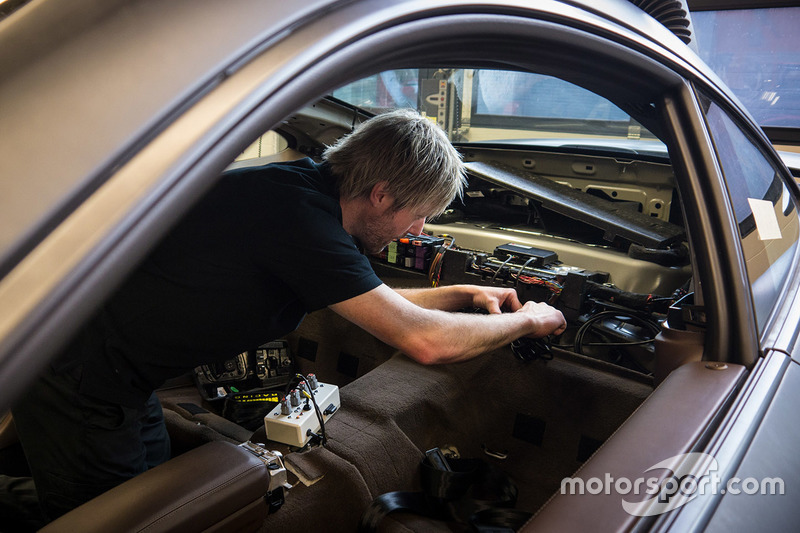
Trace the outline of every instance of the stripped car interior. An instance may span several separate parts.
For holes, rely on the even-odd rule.
[[[523,340],[469,362],[439,367],[422,367],[326,309],[309,315],[296,332],[224,363],[205,365],[159,391],[176,454],[199,450],[220,453],[201,444],[256,442],[265,450],[279,451],[279,465],[268,479],[272,498],[264,529],[307,531],[333,521],[354,529],[369,502],[382,493],[415,489],[421,452],[439,447],[449,457],[483,458],[510,474],[519,490],[516,509],[543,512],[532,525],[545,520],[559,499],[546,504],[559,490],[562,479],[580,469],[642,404],[673,369],[686,364],[660,395],[679,395],[680,403],[653,404],[642,428],[625,426],[631,434],[601,451],[631,470],[630,456],[642,438],[663,444],[671,452],[696,446],[697,430],[724,404],[743,374],[742,369],[711,370],[701,361],[705,323],[694,301],[693,275],[680,201],[669,157],[656,140],[641,139],[644,128],[632,123],[619,143],[545,139],[528,141],[454,140],[465,161],[469,181],[466,191],[440,217],[427,223],[424,235],[398,239],[372,260],[375,270],[390,287],[413,287],[465,283],[514,287],[522,300],[545,301],[561,309],[571,326],[562,337],[539,341]],[[292,445],[271,441],[263,430],[264,402],[253,423],[232,412],[243,394],[282,390],[299,372],[340,387],[341,409],[324,424],[325,445],[314,439]],[[264,156],[244,153],[230,168],[308,157],[318,158],[325,145],[371,114],[331,95],[295,113],[256,143],[277,145],[276,153]],[[64,527],[63,523],[117,508],[100,498],[49,526]],[[386,518],[423,531],[435,526],[428,519],[410,514]],[[693,410],[698,394],[714,396],[716,403],[701,413]],[[436,76],[460,70],[427,69]],[[670,312],[675,328],[662,327]],[[661,424],[673,419],[683,430]],[[651,448],[643,462],[660,453]],[[127,484],[147,483],[146,475]],[[110,491],[105,498],[127,497]]]

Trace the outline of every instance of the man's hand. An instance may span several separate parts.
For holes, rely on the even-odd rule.
[[[553,334],[558,336],[565,331],[567,325],[564,316],[560,311],[545,303],[529,301],[523,306],[519,300],[516,290],[512,288],[490,287],[483,287],[475,286],[476,291],[473,297],[473,305],[486,310],[491,314],[499,314],[505,311],[528,313],[535,319],[536,331],[527,335],[529,337],[538,338]]]
[[[525,336],[534,338],[538,338],[553,334],[554,335],[559,335],[565,331],[567,324],[563,315],[560,311],[545,303],[541,302],[528,301],[516,312],[529,314],[534,319],[535,327],[535,331]]]
[[[516,290],[512,288],[488,287],[474,286],[475,292],[473,296],[473,306],[486,310],[492,314],[500,314],[504,310],[512,312],[517,311],[523,307],[518,298]]]

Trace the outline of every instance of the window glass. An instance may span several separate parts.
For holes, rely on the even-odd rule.
[[[354,105],[376,113],[400,107],[412,107],[437,121],[448,133],[452,141],[517,141],[529,139],[585,139],[622,141],[628,147],[632,142],[639,148],[653,149],[661,155],[667,155],[663,144],[624,111],[603,97],[566,81],[550,76],[525,72],[478,69],[443,69],[409,69],[388,71],[362,79],[334,91],[333,96]]]
[[[513,116],[535,118],[568,118],[588,121],[592,120],[628,122],[631,118],[614,104],[590,91],[554,77],[534,73],[482,70],[475,73],[478,88],[475,109],[475,115]]]
[[[357,81],[334,91],[334,96],[358,107],[378,113],[386,110],[410,107],[416,109],[418,105],[418,69],[403,69],[383,72]]]
[[[800,7],[781,7],[783,8],[704,11],[691,13],[699,55],[716,72],[738,97],[762,127],[800,127],[800,24]]]
[[[780,295],[782,287],[786,280],[796,252],[799,228],[796,203],[776,168],[764,154],[723,110],[712,102],[707,109],[706,116],[719,160],[727,185],[738,225],[754,300],[757,322],[761,331]]]

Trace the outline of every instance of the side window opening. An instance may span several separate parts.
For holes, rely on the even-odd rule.
[[[771,312],[778,302],[797,251],[797,241],[800,225],[798,218],[796,200],[784,182],[782,174],[749,137],[718,104],[710,102],[706,111],[706,118],[728,189],[738,226],[752,292],[759,331],[763,330]]]

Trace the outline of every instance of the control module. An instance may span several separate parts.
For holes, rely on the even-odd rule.
[[[337,412],[341,405],[338,386],[317,381],[314,375],[310,374],[307,381],[302,382],[281,399],[279,405],[272,409],[264,418],[266,434],[269,440],[286,444],[292,446],[301,447],[308,443],[312,436],[320,433],[328,419]]]

